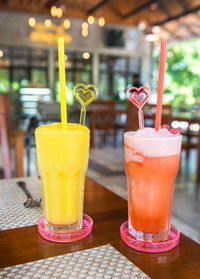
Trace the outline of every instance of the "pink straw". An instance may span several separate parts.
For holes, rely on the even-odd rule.
[[[156,113],[155,126],[155,130],[158,131],[161,126],[162,110],[163,89],[164,81],[165,63],[166,51],[166,41],[162,41],[161,44],[160,56],[159,71],[158,87],[157,92],[157,100]]]

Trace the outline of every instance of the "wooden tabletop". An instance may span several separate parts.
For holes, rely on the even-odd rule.
[[[125,256],[148,275],[152,278],[158,278],[167,279],[172,278],[177,279],[181,278],[186,279],[200,278],[200,245],[190,239],[182,234],[179,245],[171,251],[162,253],[145,253],[129,248],[120,238],[119,228],[122,223],[127,220],[127,202],[87,177],[86,181],[85,202],[85,207],[84,212],[88,214],[93,218],[94,226],[91,235],[84,239],[73,243],[63,244],[50,242],[42,238],[37,232],[37,227],[33,226],[9,230],[0,231],[0,267],[5,267],[59,255],[99,246],[104,245],[109,243]]]

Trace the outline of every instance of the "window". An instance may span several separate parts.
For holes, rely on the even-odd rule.
[[[114,56],[102,55],[100,57],[100,70],[99,89],[102,99],[110,98],[118,100],[116,101],[121,101],[125,99],[125,95],[126,89],[132,85],[133,79],[132,77],[134,73],[140,73],[140,58],[118,57]]]
[[[17,94],[13,95],[13,98],[19,98],[22,103],[23,111],[24,114],[37,114],[37,102],[39,99],[41,90],[38,88],[48,87],[47,72],[47,65],[48,67],[47,58],[47,50],[36,48],[12,47],[0,47],[1,52],[0,63],[0,92],[7,93],[16,92],[20,91],[20,98]],[[36,93],[33,89],[32,94],[27,95],[19,90],[27,87],[37,87],[38,91]],[[50,99],[50,92],[44,97]]]
[[[37,49],[33,48],[13,47],[0,47],[0,49],[3,55],[0,59],[0,91],[7,91],[11,90],[18,91],[19,88],[29,86],[48,87],[47,82],[48,84],[47,75],[47,50],[42,49],[38,48]]]

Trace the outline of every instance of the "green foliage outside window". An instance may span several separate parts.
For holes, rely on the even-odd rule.
[[[195,105],[200,103],[200,39],[199,39],[178,43],[172,46],[167,49],[165,77],[164,88],[164,100],[168,103],[172,103],[173,109],[177,111],[181,109],[191,110]],[[157,84],[158,74],[159,58],[159,54],[160,48],[155,49],[153,54],[155,61],[153,76],[153,84],[156,88]]]
[[[31,82],[34,84],[42,85],[43,86],[47,86],[47,75],[45,70],[43,69],[32,69],[31,72]]]
[[[9,71],[6,69],[0,69],[0,93],[4,93],[8,92],[9,88],[10,88],[9,77]]]

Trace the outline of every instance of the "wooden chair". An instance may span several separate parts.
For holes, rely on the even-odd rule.
[[[145,126],[150,127],[154,127],[155,125],[156,106],[155,104],[146,104],[143,109],[144,113],[145,122]],[[164,104],[162,107],[162,124],[166,124],[170,126],[172,121],[172,106],[169,104]]]
[[[139,126],[138,119],[138,110],[134,105],[129,102],[128,101],[127,110],[127,116],[125,126],[125,131],[134,131],[138,130]]]
[[[24,160],[24,136],[26,132],[26,131],[22,130],[12,129],[9,124],[10,104],[10,99],[8,96],[0,95],[0,133],[1,141],[2,157],[4,174],[5,178],[11,178],[11,162],[10,149],[10,145],[13,144],[15,148],[15,167],[16,177],[23,177],[24,175],[23,158]]]
[[[124,132],[122,133],[129,131],[134,131],[138,130],[139,126],[138,121],[138,111],[136,107],[129,102],[127,104],[126,115],[126,119],[125,123],[116,123],[116,129],[122,130]]]
[[[193,131],[192,126],[194,124],[188,123],[188,127],[184,130],[182,132],[183,137],[182,146],[182,150],[185,150],[186,152],[186,160],[190,159],[189,158],[190,153],[191,149],[197,149],[198,145],[199,135],[200,129],[200,125],[198,131]],[[197,122],[196,125],[198,125]]]
[[[138,116],[138,110],[132,103],[128,102],[127,104],[127,108],[126,113],[127,114],[126,121],[124,124],[117,124],[117,129],[121,129],[125,132],[126,131],[135,131],[139,129]],[[157,105],[151,105],[147,104],[143,109],[144,113],[145,127],[154,127],[155,120],[156,106]],[[164,105],[163,107],[162,122],[164,124],[166,124],[171,125],[172,109],[171,105]]]
[[[93,102],[90,108],[91,120],[91,146],[95,146],[95,131],[98,130],[102,132],[102,136],[103,142],[105,144],[107,135],[111,132],[113,135],[113,142],[115,147],[116,145],[116,135],[115,120],[116,116],[115,112],[116,108],[116,102],[111,100],[108,101],[104,100],[99,100]]]

